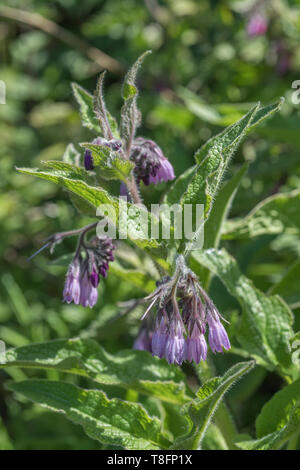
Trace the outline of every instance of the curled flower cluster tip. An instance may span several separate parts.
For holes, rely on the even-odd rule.
[[[95,237],[89,245],[84,247],[84,258],[81,253],[77,253],[69,266],[63,292],[63,300],[68,303],[74,302],[76,304],[80,304],[85,307],[93,307],[96,303],[98,299],[98,292],[97,288],[100,281],[100,276],[106,277],[109,266],[109,262],[114,260],[113,252],[115,247],[112,243],[112,240],[108,238],[102,239]]]

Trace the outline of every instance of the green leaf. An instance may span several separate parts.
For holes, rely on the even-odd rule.
[[[199,236],[203,229],[203,223],[209,216],[211,209],[222,179],[232,156],[246,132],[259,108],[259,104],[257,104],[239,121],[225,130],[225,131],[212,139],[196,153],[195,157],[198,164],[180,201],[181,205],[192,204],[196,213],[196,204],[203,204],[204,209],[202,219],[197,221],[197,225],[193,239],[185,249],[187,253],[192,249]]]
[[[204,249],[214,248],[218,248],[220,240],[222,228],[230,209],[233,200],[235,196],[241,181],[248,169],[248,164],[246,163],[233,177],[222,186],[215,200],[209,217],[204,227]],[[198,272],[201,279],[202,284],[207,287],[210,279],[210,274],[208,270],[198,265],[196,269],[198,268]],[[193,269],[193,262],[190,267]]]
[[[243,219],[234,221],[230,221],[224,231],[223,238],[229,239],[250,238],[266,234],[279,234],[285,231],[289,233],[299,235],[300,233],[300,215],[299,211],[300,197],[300,191],[296,190],[289,193],[277,194],[268,198],[261,202]]]
[[[9,435],[1,417],[0,418],[0,450],[13,450],[13,446],[14,447],[10,439]]]
[[[178,177],[172,185],[167,193],[165,194],[163,202],[168,204],[171,205],[179,202],[191,179],[194,174],[196,167],[194,166],[185,171],[185,172]]]
[[[99,77],[96,88],[93,98],[93,107],[95,115],[101,124],[102,130],[103,135],[106,139],[119,138],[118,126],[116,120],[111,115],[108,111],[105,104],[103,96],[103,87],[104,79],[106,72],[104,71]]]
[[[198,163],[195,173],[188,186],[181,200],[181,204],[190,204],[203,203],[205,207],[205,218],[207,218],[212,202],[231,157],[239,144],[256,113],[259,107],[259,104],[254,107],[239,121],[225,130],[224,132],[209,140],[206,145],[196,152],[195,158]]]
[[[265,119],[271,116],[280,109],[282,103],[282,99],[278,104],[261,107],[259,103],[255,106],[240,120],[209,140],[196,152],[195,157],[197,164],[196,166],[188,170],[176,180],[169,192],[165,197],[165,202],[170,204],[177,203],[180,199],[181,204],[204,204],[204,221],[208,218],[219,187],[227,167],[232,156],[244,136]],[[199,225],[196,231],[195,238],[196,239],[203,228],[200,220]]]
[[[281,448],[288,439],[292,438],[300,433],[300,380],[298,380],[288,385],[274,395],[263,407],[260,414],[257,419],[256,424],[257,439],[238,442],[237,445],[243,449],[258,450],[269,450]]]
[[[286,386],[272,397],[263,407],[256,421],[256,427],[257,437],[260,438],[277,430],[282,428],[288,421],[292,411],[295,410],[295,406],[299,408],[299,421],[300,419],[300,379]],[[300,426],[298,430],[300,433]]]
[[[284,299],[292,308],[296,308],[300,307],[300,292],[299,288],[300,270],[300,261],[298,260],[293,264],[276,284],[274,284],[270,290],[270,294],[277,294],[284,298]]]
[[[55,170],[51,173],[54,175],[60,175],[62,171],[63,172],[64,172],[71,176],[79,179],[83,181],[89,182],[93,180],[90,173],[84,169],[80,167],[73,164],[67,163],[63,161],[53,160],[48,160],[46,161],[42,161],[43,166],[52,170]],[[17,169],[20,170],[22,169]]]
[[[213,106],[209,105],[202,100],[198,95],[183,87],[178,88],[178,95],[184,102],[188,110],[205,122],[213,124],[220,124],[221,117],[217,110]]]
[[[83,142],[85,143],[80,143],[81,148],[82,147],[90,150],[92,154],[93,158],[93,165],[96,166],[101,166],[105,167],[105,166],[109,160],[112,153],[111,149],[108,147],[104,145],[99,145],[87,142]]]
[[[116,262],[110,264],[110,273],[113,273],[121,279],[127,282],[129,282],[143,290],[144,292],[149,293],[153,292],[155,290],[156,286],[155,280],[149,277],[149,274],[140,271],[135,269],[125,269],[119,264],[115,261]]]
[[[173,442],[177,438],[188,433],[191,428],[191,421],[189,416],[185,415],[183,408],[178,406],[178,405],[173,403],[163,402],[164,418],[164,428],[172,437]]]
[[[41,163],[46,167],[55,170],[55,175],[56,173],[59,177],[63,171],[65,175],[65,173],[76,179],[80,179],[88,184],[94,184],[94,178],[92,174],[84,169],[80,167],[75,164],[64,161],[49,160]],[[91,217],[95,216],[95,210],[93,205],[78,194],[73,193],[69,192],[69,196],[72,203],[79,213],[90,216]],[[50,172],[53,174],[54,172]]]
[[[10,389],[41,405],[63,414],[74,423],[81,425],[88,436],[105,444],[115,445],[134,450],[157,449],[167,448],[170,443],[160,431],[160,421],[156,418],[150,418],[145,410],[141,405],[124,401],[119,399],[108,399],[102,391],[82,389],[72,384],[45,380],[28,380],[9,384]]]
[[[120,128],[122,137],[125,141],[128,146],[134,137],[136,130],[140,123],[140,113],[137,107],[138,90],[136,86],[136,79],[138,71],[142,63],[145,58],[151,51],[147,51],[141,55],[129,70],[125,78],[122,91],[122,95],[125,101],[121,111],[121,121]]]
[[[238,141],[242,133],[247,134],[259,124],[273,115],[278,111],[279,111],[285,99],[281,98],[278,103],[273,104],[261,107],[259,103],[255,106],[243,117],[237,122],[222,131],[222,132],[208,140],[196,153],[195,158],[198,163],[207,155],[210,150],[220,143],[224,149],[238,138]],[[249,117],[251,117],[250,123],[249,121]]]
[[[80,165],[80,160],[81,156],[79,152],[77,151],[72,143],[70,143],[66,148],[65,152],[62,158],[63,162],[73,165],[78,166]]]
[[[278,112],[281,108],[285,101],[284,97],[281,97],[277,103],[272,104],[261,107],[255,115],[250,127],[249,128],[247,132],[249,132],[262,122],[265,121],[270,118]]]
[[[205,450],[228,450],[228,446],[221,432],[218,427],[214,424],[210,424],[207,429],[206,433],[204,436],[202,444],[202,449]]]
[[[95,210],[93,206],[84,199],[81,197],[73,193],[69,193],[69,197],[72,203],[75,208],[80,214],[85,215],[90,217],[94,217],[95,215]]]
[[[289,338],[293,335],[292,325],[293,321],[293,317],[289,308],[279,296],[268,296],[255,287],[251,281],[240,272],[236,262],[224,249],[219,251],[212,249],[203,252],[193,252],[192,256],[201,264],[218,276],[228,289],[229,293],[237,299],[242,306],[243,312],[237,335],[239,341],[242,346],[257,362],[270,370],[278,369],[283,374],[292,375],[295,371],[295,367],[292,365],[289,342]]]
[[[94,144],[86,143],[79,144],[90,150],[92,154],[93,159],[93,163],[95,167],[99,167],[101,177],[108,179],[118,179],[126,183],[127,179],[130,178],[131,173],[134,167],[134,163],[127,159],[123,157],[116,152],[111,151],[108,147]]]
[[[185,391],[184,377],[178,367],[168,365],[166,361],[153,357],[146,351],[127,350],[111,355],[98,345],[95,341],[88,339],[72,339],[70,340],[58,340],[42,343],[33,344],[6,351],[6,364],[0,364],[0,368],[13,366],[43,369],[54,369],[64,372],[84,376],[102,384],[115,385],[128,389],[133,389],[148,395],[157,397],[164,401],[181,404],[190,400]]]
[[[216,155],[222,151],[223,153],[229,146],[229,148],[234,144],[235,149],[241,140],[241,139],[245,134],[259,108],[260,103],[258,103],[251,108],[249,112],[238,121],[225,129],[220,133],[210,139],[196,152],[195,157],[197,163],[200,163],[209,156],[214,159],[214,154]],[[225,158],[230,158],[231,154],[230,154]]]
[[[93,96],[78,84],[73,82],[72,85],[73,94],[79,105],[81,118],[83,126],[95,131],[98,136],[102,134],[100,127],[99,122],[94,112]]]
[[[190,204],[194,205],[199,204],[203,204],[204,208],[203,220],[198,220],[193,242],[196,241],[203,228],[203,223],[208,217],[221,182],[231,158],[244,136],[259,123],[280,108],[281,102],[278,104],[261,108],[259,103],[255,106],[241,119],[236,123],[226,129],[221,133],[211,139],[197,151],[195,157],[197,164],[193,177],[186,180],[188,183],[187,187],[181,199],[181,205]],[[192,242],[186,248],[186,253],[194,247]]]
[[[125,207],[121,204],[119,199],[111,195],[102,188],[91,186],[84,181],[86,177],[90,177],[89,173],[82,169],[73,166],[65,170],[45,171],[39,169],[21,168],[16,169],[22,173],[32,175],[52,182],[61,186],[71,192],[79,196],[96,208],[103,204],[108,205],[114,210],[116,218],[118,221],[120,212],[124,213],[124,209],[128,209],[127,215],[126,228],[129,239],[136,245],[142,248],[152,250],[161,248],[158,240],[153,238],[149,238],[148,233],[143,232],[149,228],[151,221],[154,225],[158,224],[158,220],[152,216],[147,211],[127,203]],[[106,215],[113,225],[115,224],[114,215],[112,212]],[[148,221],[148,226],[144,226],[140,221],[141,215]],[[55,162],[55,164],[68,165],[61,162]],[[119,230],[124,230],[120,223]],[[160,262],[160,258],[158,256],[156,261]],[[165,264],[165,260],[161,261]]]
[[[101,168],[101,176],[106,179],[110,180],[111,179],[118,179],[126,183],[126,181],[130,178],[132,170],[133,170],[134,166],[133,162],[124,159],[118,156],[114,156],[111,160],[106,168]]]
[[[172,448],[177,449],[185,449],[187,448],[196,449],[200,448],[204,437],[210,423],[215,413],[225,394],[237,380],[247,373],[254,367],[255,362],[253,361],[239,363],[230,368],[222,377],[215,377],[204,383],[197,393],[198,398],[194,400],[188,405],[186,405],[187,410],[193,425],[192,429],[186,434],[178,438],[175,442]]]
[[[221,231],[223,224],[226,219],[233,200],[243,177],[248,170],[249,164],[245,163],[239,171],[228,181],[223,185],[216,197],[208,220],[205,225],[205,230],[204,249],[213,248],[218,248],[221,235]]]

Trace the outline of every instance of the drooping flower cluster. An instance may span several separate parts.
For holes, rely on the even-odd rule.
[[[99,145],[106,146],[115,151],[119,151],[122,145],[121,141],[116,139],[108,140],[104,138],[100,137],[96,137],[92,142],[94,144]],[[92,152],[88,149],[86,149],[84,155],[84,165],[86,170],[90,171],[94,169],[94,163],[92,155]]]
[[[175,176],[172,164],[169,161],[164,155],[160,147],[153,141],[142,137],[138,137],[134,141],[131,148],[130,159],[135,163],[134,174],[138,184],[141,180],[147,186],[152,183],[155,184],[165,181],[173,180]],[[116,139],[108,140],[101,137],[97,137],[92,142],[93,144],[100,145],[104,145],[117,152],[121,151],[122,147],[122,142]],[[89,149],[86,149],[84,155],[84,163],[85,169],[90,171],[94,169],[94,163],[92,153]],[[123,183],[121,187],[121,195],[127,195],[127,189],[125,184]]]
[[[205,361],[207,356],[207,346],[205,335],[208,326],[208,340],[211,350],[215,353],[230,349],[230,342],[225,329],[221,322],[221,317],[216,307],[203,289],[194,273],[188,269],[178,278],[176,288],[173,279],[163,280],[154,293],[147,298],[151,302],[143,317],[144,319],[153,307],[157,306],[157,312],[153,327],[148,328],[149,322],[143,324],[134,346],[137,349],[144,349],[150,351],[153,355],[166,358],[168,362],[180,364],[184,361],[199,363],[201,360]]]
[[[106,277],[109,266],[109,262],[114,260],[113,252],[115,248],[110,238],[102,238],[94,237],[89,245],[84,245],[84,257],[80,251],[75,256],[69,266],[65,283],[63,294],[63,300],[70,304],[73,300],[75,304],[80,304],[85,307],[93,307],[96,303],[98,299],[98,292],[97,288],[100,281],[100,276]]]
[[[152,183],[156,184],[160,182],[172,180],[175,178],[173,167],[169,161],[164,155],[160,147],[153,141],[142,137],[139,137],[134,140],[132,147],[130,159],[135,163],[134,173],[138,182],[142,181],[146,186]]]

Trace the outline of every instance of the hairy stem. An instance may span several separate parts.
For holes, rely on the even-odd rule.
[[[231,414],[227,406],[223,400],[219,406],[215,413],[213,420],[220,430],[225,440],[229,450],[236,450],[238,449],[234,441],[238,431],[237,430]],[[198,377],[202,383],[209,379],[214,377],[216,373],[215,367],[212,361],[208,359],[206,362],[202,362],[200,366],[196,366],[196,372]],[[195,445],[197,445],[197,436],[195,439]]]
[[[61,232],[51,236],[49,239],[54,239],[54,241],[58,241],[66,237],[80,235],[82,236],[90,230],[96,227],[98,223],[99,222],[95,222],[81,228],[69,231]]]
[[[48,247],[50,247],[50,252],[54,247],[56,243],[58,243],[64,239],[64,238],[73,236],[80,235],[80,240],[82,240],[83,236],[90,230],[96,227],[98,223],[99,222],[95,222],[90,224],[79,229],[72,230],[58,233],[52,235],[46,239],[46,244],[44,245],[32,255],[28,258],[28,262],[32,259],[42,251]],[[77,248],[78,250],[78,246],[77,244]],[[77,249],[76,252],[77,254]]]
[[[132,201],[136,204],[142,204],[143,202],[139,193],[139,192],[136,181],[135,180],[133,175],[131,179],[131,180],[126,183],[130,194],[132,198]]]

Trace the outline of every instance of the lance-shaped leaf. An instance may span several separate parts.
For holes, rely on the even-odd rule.
[[[7,351],[5,364],[0,364],[0,367],[9,367],[13,366],[43,369],[54,369],[64,372],[84,376],[102,384],[117,385],[127,389],[133,389],[145,394],[158,397],[163,400],[173,403],[184,403],[191,400],[185,389],[184,377],[179,368],[175,366],[169,366],[167,362],[151,356],[148,352],[143,351],[129,350],[111,355],[94,341],[89,339],[71,339],[69,340],[58,340],[30,345],[13,349]]]
[[[92,178],[90,173],[84,169],[74,164],[68,163],[63,161],[53,160],[49,160],[47,161],[42,161],[43,166],[52,170],[52,174],[55,175],[60,175],[62,171],[64,174],[64,172],[73,177],[75,177],[83,181],[89,182],[93,181],[93,178]]]
[[[247,162],[233,177],[222,186],[215,199],[209,218],[204,227],[204,249],[214,248],[218,248],[221,235],[222,228],[230,209],[233,200],[235,196],[241,181],[248,168]],[[203,285],[207,287],[210,279],[210,272],[205,268],[198,265],[197,267],[199,276]],[[191,266],[193,270],[193,258],[191,258]]]
[[[214,200],[231,158],[244,136],[259,123],[274,113],[280,108],[281,102],[279,104],[263,107],[261,108],[259,103],[255,106],[241,119],[218,135],[211,139],[197,151],[195,156],[197,164],[192,173],[186,172],[178,184],[175,183],[170,193],[170,200],[173,200],[179,190],[183,191],[180,201],[181,205],[191,204],[195,207],[196,204],[204,204],[203,221],[198,220],[194,239],[196,242],[203,228],[203,223],[209,216]],[[193,244],[189,244],[185,251],[193,250]]]
[[[179,176],[171,186],[168,192],[165,194],[163,202],[168,204],[171,205],[179,202],[188,185],[188,184],[193,176],[197,166],[193,166],[185,171],[184,173]]]
[[[72,384],[63,382],[43,380],[27,380],[10,384],[9,388],[34,402],[58,412],[62,413],[73,422],[81,425],[88,436],[105,444],[115,445],[134,450],[155,449],[166,449],[170,444],[160,430],[160,421],[156,418],[150,418],[146,411],[141,405],[117,399],[109,400],[103,391],[82,389]]]
[[[113,138],[119,138],[118,126],[116,121],[107,110],[103,96],[103,85],[106,72],[104,71],[99,77],[96,88],[93,98],[93,106],[94,112],[96,116],[100,123],[103,135],[107,139],[111,140]]]
[[[206,205],[206,214],[208,215],[211,201],[215,196],[216,191],[232,155],[245,135],[247,134],[265,119],[271,116],[279,110],[283,102],[282,98],[279,103],[262,107],[258,104],[251,109],[244,117],[209,140],[196,152],[195,157],[197,164],[196,166],[185,171],[174,183],[165,197],[165,202],[172,204],[181,200],[184,203],[202,203]]]
[[[221,235],[221,229],[230,209],[233,200],[243,177],[246,173],[249,165],[246,162],[242,167],[234,176],[223,185],[216,197],[211,211],[210,216],[205,225],[205,233],[204,248],[218,248]]]
[[[131,172],[135,165],[130,160],[126,159],[116,152],[113,151],[106,146],[99,145],[88,143],[82,143],[81,146],[86,148],[90,150],[92,154],[93,160],[93,164],[95,167],[99,167],[101,177],[108,180],[113,179],[118,179],[126,183],[127,179],[130,178]]]
[[[284,298],[285,301],[293,308],[300,308],[300,291],[299,287],[300,271],[300,261],[298,260],[293,264],[276,284],[274,284],[270,290],[270,293],[279,295]]]
[[[110,273],[113,273],[121,279],[125,281],[133,284],[141,289],[145,292],[150,293],[154,291],[156,287],[155,280],[150,277],[148,273],[135,269],[125,269],[116,261],[110,265]]]
[[[300,380],[298,380],[288,385],[274,395],[264,406],[256,422],[256,426],[257,440],[246,440],[241,442],[237,442],[238,447],[248,450],[271,450],[280,448],[288,440],[296,436],[300,433]]]
[[[63,162],[73,165],[78,166],[80,165],[80,158],[81,156],[79,152],[77,151],[72,143],[70,143],[66,148],[66,149],[62,158]]]
[[[211,204],[231,157],[245,134],[247,129],[259,108],[259,104],[257,104],[239,121],[227,129],[220,135],[212,140],[210,145],[207,144],[205,154],[201,148],[197,153],[195,157],[198,162],[194,175],[190,181],[186,190],[181,199],[181,204],[195,204],[203,203],[205,207],[205,218],[207,218],[211,208]]]
[[[124,238],[128,237],[133,243],[142,248],[147,249],[160,249],[160,244],[157,239],[149,237],[150,225],[156,227],[159,223],[158,219],[153,216],[144,208],[135,206],[111,195],[102,188],[93,186],[84,181],[85,177],[88,172],[80,168],[70,168],[63,170],[58,170],[44,171],[39,169],[21,168],[17,169],[22,173],[32,175],[53,182],[84,199],[96,209],[103,205],[108,211],[106,215],[112,225],[116,225],[116,221],[119,221],[118,228],[123,234]],[[54,164],[67,165],[62,162],[57,162]],[[80,172],[80,180],[78,177],[78,172]],[[161,258],[157,257],[158,263]]]
[[[237,380],[247,373],[254,367],[255,362],[253,361],[239,363],[230,368],[222,377],[215,377],[204,383],[197,393],[198,398],[194,400],[189,404],[185,405],[185,409],[187,409],[192,425],[190,430],[188,433],[177,438],[172,448],[177,449],[197,449],[201,447],[201,444],[209,425],[215,413],[225,394]]]
[[[224,231],[223,238],[231,239],[244,238],[251,238],[266,234],[278,234],[284,231],[298,235],[300,234],[300,214],[299,210],[300,200],[300,191],[296,190],[289,193],[277,194],[268,198],[261,202],[245,217],[241,220],[237,220],[229,221]]]
[[[244,134],[247,134],[263,121],[273,116],[281,107],[284,102],[284,98],[281,98],[278,103],[273,104],[261,107],[259,103],[242,118],[238,122],[233,124],[227,128],[217,135],[208,140],[196,153],[195,158],[198,163],[202,161],[206,157],[210,150],[221,142],[222,147],[225,148],[235,140],[240,138],[240,128]],[[247,125],[247,115],[252,114],[251,122]],[[246,129],[244,126],[246,122]],[[251,112],[255,109],[254,113]]]
[[[225,439],[223,435],[220,430],[215,424],[211,423],[208,427],[206,433],[202,442],[202,449],[205,450],[227,450],[229,449]]]
[[[194,215],[196,212],[196,205],[203,204],[204,208],[203,215],[200,220],[196,220],[195,233],[194,232],[193,242],[188,244],[185,248],[186,253],[194,248],[203,229],[203,225],[209,216],[214,200],[225,172],[229,164],[231,157],[241,141],[259,109],[259,103],[240,120],[232,126],[227,129],[218,137],[212,140],[210,145],[207,145],[205,155],[200,149],[195,155],[198,164],[192,177],[188,183],[186,190],[182,196],[180,202],[182,206],[189,204],[193,206]]]
[[[95,180],[93,174],[78,166],[78,156],[74,154],[72,149],[70,149],[71,152],[69,161],[62,161],[50,160],[42,162],[45,167],[58,171],[57,176],[61,175],[60,171],[61,172],[67,172],[67,174],[77,179],[84,181],[89,184],[93,184]],[[92,204],[77,194],[69,192],[69,196],[71,201],[77,210],[81,213],[92,217],[95,216],[95,210]],[[73,159],[74,163],[71,163]]]
[[[278,296],[267,296],[253,285],[252,281],[242,274],[239,269],[236,262],[224,249],[219,251],[211,249],[204,252],[194,252],[192,256],[201,264],[218,276],[225,285],[232,296],[236,298],[242,306],[243,312],[239,328],[238,327],[237,338],[242,346],[257,362],[270,370],[278,369],[283,374],[287,374],[291,375],[295,372],[295,368],[292,364],[290,350],[289,339],[293,334],[292,326],[293,318],[291,311],[282,299]]]
[[[73,82],[72,85],[73,94],[79,105],[80,113],[81,117],[82,125],[94,131],[99,135],[101,135],[102,131],[100,127],[99,122],[94,112],[93,97],[91,94],[78,84]]]
[[[127,73],[124,82],[122,92],[124,103],[121,112],[121,122],[120,126],[121,134],[122,138],[125,140],[127,149],[135,135],[136,130],[140,123],[140,113],[137,107],[137,103],[138,91],[136,84],[136,79],[138,71],[144,59],[152,51],[147,51],[141,55]]]

